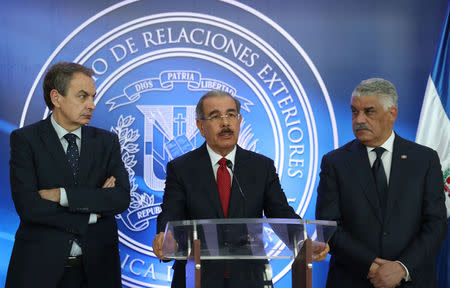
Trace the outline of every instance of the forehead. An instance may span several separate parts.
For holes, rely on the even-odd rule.
[[[369,96],[353,97],[352,96],[351,106],[355,107],[356,108],[363,108],[376,107],[380,107],[381,105],[379,101],[379,99],[377,95],[367,95]]]
[[[74,73],[69,83],[69,89],[73,89],[77,92],[81,90],[83,90],[89,93],[90,94],[95,94],[95,86],[94,82],[92,78],[80,72],[76,72],[78,73]]]
[[[216,96],[205,99],[203,103],[203,107],[205,114],[207,114],[213,111],[223,111],[236,110],[237,108],[234,99],[228,96]]]

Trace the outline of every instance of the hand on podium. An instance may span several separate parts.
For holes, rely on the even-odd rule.
[[[312,260],[317,262],[322,261],[326,258],[328,253],[330,249],[328,243],[312,241]]]
[[[174,252],[178,249],[178,245],[175,239],[174,238],[171,230],[168,230],[166,235],[162,232],[158,233],[155,237],[153,241],[153,251],[154,253],[159,259],[164,260],[165,258],[163,251],[164,250],[165,252],[170,254]]]
[[[154,253],[159,259],[163,259],[164,257],[162,250],[162,246],[164,238],[164,232],[161,232],[157,234],[153,240],[153,245],[152,243]]]

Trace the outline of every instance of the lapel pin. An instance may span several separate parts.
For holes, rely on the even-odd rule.
[[[401,159],[407,159],[407,155],[401,155]]]

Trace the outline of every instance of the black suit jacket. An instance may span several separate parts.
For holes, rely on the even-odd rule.
[[[338,220],[339,226],[330,242],[331,258],[328,276],[327,287],[371,287],[367,275],[371,264],[376,257],[401,261],[408,269],[412,280],[403,287],[436,287],[436,280],[434,258],[446,234],[447,227],[445,206],[443,196],[443,187],[441,167],[437,153],[431,149],[406,140],[396,135],[394,142],[386,208],[383,215],[377,194],[366,147],[356,140],[348,143],[342,147],[325,155],[322,160],[316,211],[316,219]]]
[[[165,192],[163,197],[162,212],[158,215],[157,224],[157,232],[164,231],[167,222],[175,220],[208,219],[220,218],[224,217],[210,158],[205,143],[199,148],[183,155],[168,163]],[[245,150],[237,146],[234,168],[234,174],[228,212],[228,218],[261,218],[264,214],[269,218],[300,218],[288,204],[277,175],[272,160],[259,154]],[[237,282],[232,287],[257,287],[251,279],[259,279],[261,270],[264,270],[264,261],[251,262],[247,261],[218,261],[212,262],[207,265],[202,264],[202,286],[220,288],[223,284],[223,278],[225,267],[229,270],[232,280]],[[174,275],[171,287],[185,287],[185,263],[177,260],[174,265]],[[244,200],[238,188],[236,177],[239,182],[246,199]]]
[[[104,130],[86,126],[82,127],[82,134],[78,176],[75,180],[61,144],[49,118],[14,131],[10,135],[11,154],[10,165],[10,180],[12,195],[16,210],[20,218],[20,224],[18,228],[7,275],[6,287],[16,288],[43,287],[48,288],[55,287],[63,274],[65,264],[70,252],[72,241],[75,237],[79,240],[83,251],[83,263],[88,279],[89,287],[121,287],[120,261],[118,251],[118,242],[117,227],[114,215],[127,209],[130,199],[128,174],[121,159],[120,146],[116,135]],[[42,199],[37,190],[54,188],[65,187],[70,207],[62,207],[57,203]],[[113,175],[116,179],[114,188],[101,188],[106,179]],[[88,224],[90,212],[102,215],[95,224]]]

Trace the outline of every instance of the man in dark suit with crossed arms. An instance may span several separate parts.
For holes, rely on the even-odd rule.
[[[327,283],[327,287],[418,287],[437,287],[434,260],[438,250],[446,234],[447,227],[446,212],[444,204],[442,174],[438,155],[434,150],[403,139],[393,132],[393,126],[397,116],[397,91],[391,82],[382,79],[372,78],[361,82],[353,91],[351,105],[353,128],[356,139],[325,155],[322,161],[316,211],[316,219],[338,220],[338,228],[330,241],[331,257]]]
[[[206,141],[201,147],[175,159],[168,163],[165,191],[163,199],[162,210],[158,217],[157,234],[153,242],[153,248],[157,257],[163,259],[162,244],[166,222],[176,220],[224,218],[261,218],[264,212],[267,217],[278,218],[300,218],[289,205],[282,189],[272,160],[262,155],[242,149],[237,144],[242,119],[240,113],[240,102],[225,91],[212,90],[204,95],[199,101],[196,108],[197,120],[197,126]],[[206,265],[202,264],[202,287],[228,288],[251,287],[263,287],[265,261],[234,260],[210,262]],[[185,287],[185,262],[175,260],[172,287]],[[324,249],[314,260],[319,260],[325,258],[328,249]],[[231,161],[234,172],[226,166],[226,161]],[[245,195],[241,195],[236,177]]]
[[[86,126],[90,121],[95,108],[94,99],[96,93],[92,70],[78,64],[61,62],[51,67],[45,77],[43,85],[45,101],[52,114],[46,119],[11,132],[10,181],[13,199],[20,221],[9,266],[6,283],[6,288],[76,288],[121,287],[121,276],[117,228],[114,215],[127,209],[130,199],[128,174],[121,159],[120,146],[117,135],[101,129]]]

